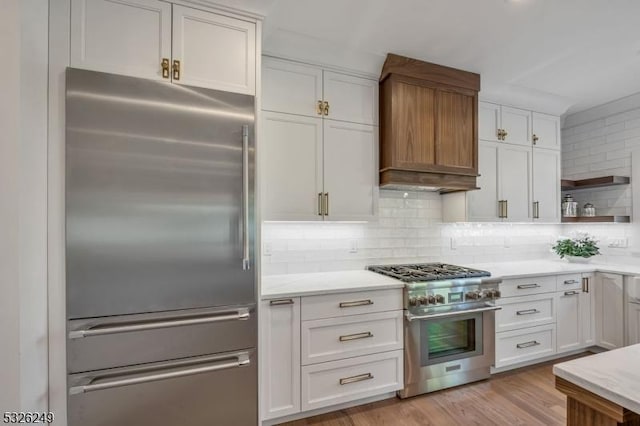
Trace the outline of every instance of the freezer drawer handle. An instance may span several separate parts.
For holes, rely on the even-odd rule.
[[[249,230],[249,130],[248,125],[242,125],[242,153],[243,157],[242,178],[242,182],[243,188],[242,192],[243,202],[242,210],[243,256],[242,262],[243,270],[250,270]]]
[[[361,332],[363,333],[359,333],[341,336],[339,337],[339,341],[342,342],[361,339],[374,337],[372,333],[370,332]]]
[[[372,379],[375,377],[370,373],[365,373],[367,374],[356,375],[358,376],[353,376],[345,378],[341,378],[339,381],[340,385],[344,385]]]
[[[440,313],[415,316],[408,312],[405,315],[407,320],[410,322],[417,320],[426,320],[446,318],[469,314],[473,314],[483,312],[488,312],[500,310],[503,308],[499,306],[488,305],[484,307],[451,312]]]
[[[69,339],[75,339],[96,336],[131,332],[152,330],[166,328],[204,324],[227,321],[238,320],[248,320],[250,316],[249,308],[241,308],[232,313],[217,314],[210,316],[177,320],[172,320],[134,324],[99,328],[92,328],[81,330],[76,330],[69,332]]]
[[[527,315],[540,313],[540,311],[536,309],[526,309],[528,310],[517,311],[516,314],[519,315]]]
[[[74,386],[69,389],[69,395],[75,395],[90,392],[109,389],[152,382],[189,376],[233,368],[245,367],[250,364],[249,353],[243,353],[235,356],[235,361],[195,368],[138,377],[127,378],[103,383]]]
[[[340,302],[339,305],[340,308],[358,307],[359,306],[373,305],[374,303],[372,300],[368,299],[369,300],[364,300],[348,302]]]

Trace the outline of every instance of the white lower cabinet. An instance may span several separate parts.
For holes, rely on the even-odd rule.
[[[309,365],[302,368],[302,410],[306,411],[395,391],[403,387],[403,350],[394,351],[318,364]]]
[[[510,365],[533,360],[552,355],[556,353],[555,342],[555,324],[550,324],[524,329],[498,333],[496,339],[496,369]]]
[[[403,389],[403,342],[402,289],[385,289],[370,291],[288,298],[261,302],[261,360],[262,420],[270,420],[284,417],[315,409],[353,401]]]
[[[624,346],[624,309],[623,276],[614,274],[604,273],[597,273],[595,281],[595,308],[596,330],[596,344],[606,349],[616,349]]]
[[[261,394],[263,419],[271,419],[300,412],[300,298],[287,298],[261,302],[261,326],[262,338],[260,351],[261,353],[262,367]]]
[[[557,348],[558,352],[568,351],[580,348],[582,344],[582,319],[580,314],[581,296],[581,292],[577,290],[569,290],[556,293],[557,319]]]
[[[555,302],[553,293],[530,296],[516,297],[501,299],[498,304],[503,308],[496,312],[496,331],[499,332],[512,330],[553,323],[555,322]]]
[[[628,303],[627,306],[628,341],[627,342],[628,345],[634,345],[640,343],[640,304],[634,303]]]

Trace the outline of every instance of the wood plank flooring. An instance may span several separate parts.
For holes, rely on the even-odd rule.
[[[488,380],[402,400],[395,398],[282,424],[288,426],[398,426],[507,425],[564,425],[566,416],[566,397],[555,389],[554,378],[552,371],[553,364],[575,358],[573,357],[495,375]]]

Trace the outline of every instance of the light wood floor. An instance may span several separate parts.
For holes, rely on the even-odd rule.
[[[391,399],[287,423],[284,425],[291,426],[313,425],[318,426],[399,426],[500,425],[565,425],[566,397],[555,389],[554,378],[552,371],[553,364],[574,358],[572,357],[496,375],[488,380],[403,400]]]

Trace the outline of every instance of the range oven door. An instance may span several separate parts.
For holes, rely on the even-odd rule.
[[[397,394],[403,398],[488,378],[495,354],[495,316],[493,312],[502,308],[486,304],[470,309],[415,316],[407,312],[405,320],[405,388]]]

